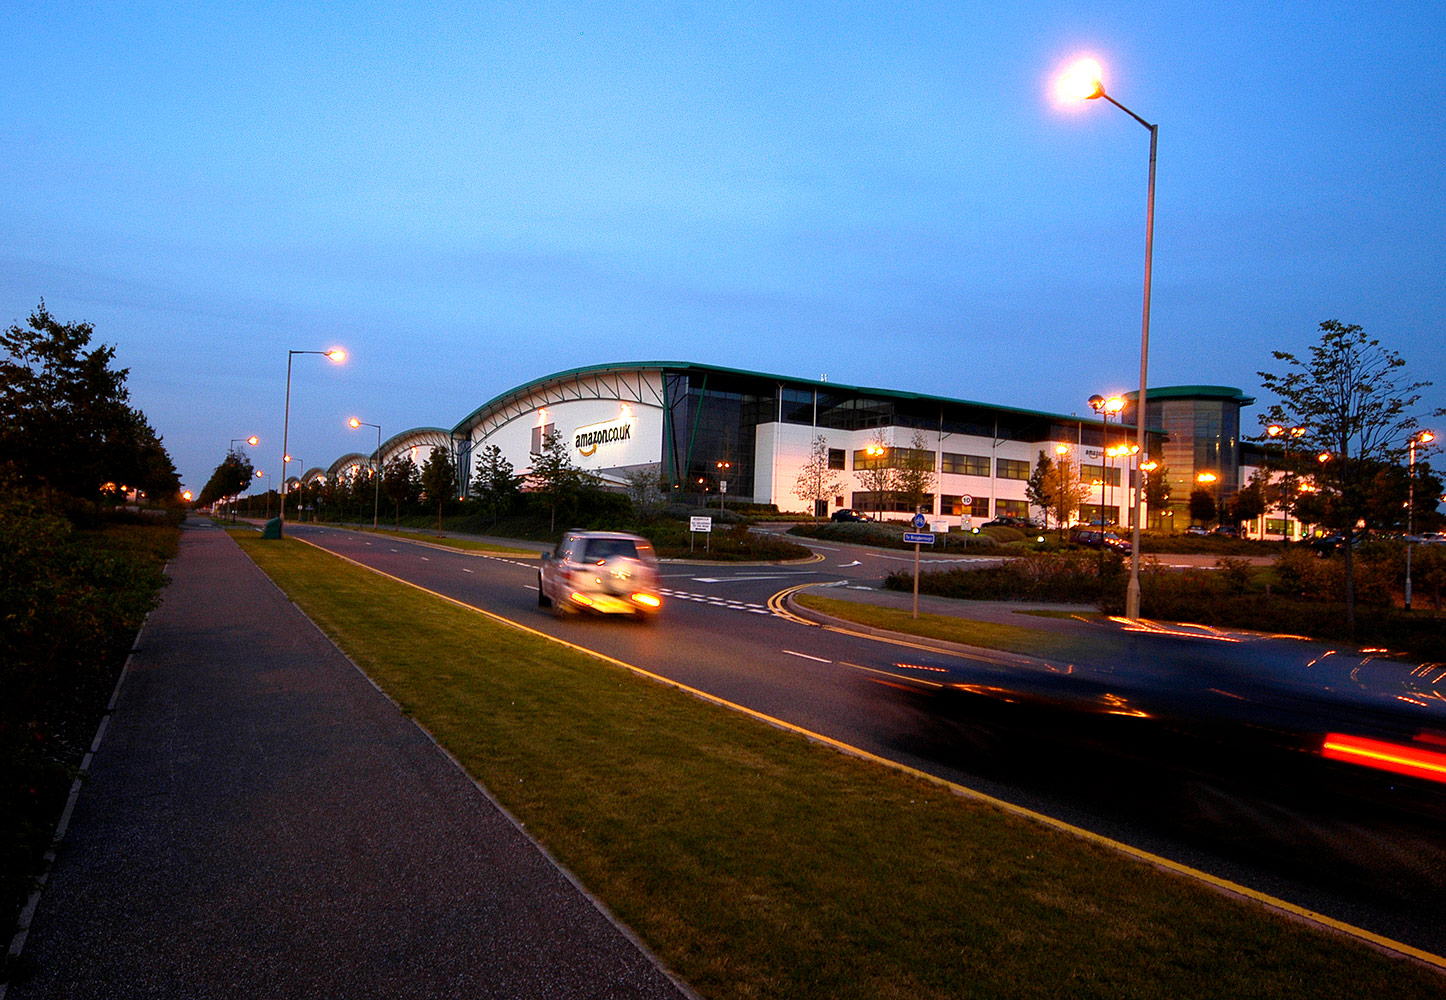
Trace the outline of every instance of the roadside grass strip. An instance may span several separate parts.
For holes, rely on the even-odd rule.
[[[921,612],[916,620],[907,610],[823,596],[818,593],[799,590],[793,593],[790,598],[798,604],[829,616],[869,627],[984,648],[1000,650],[1038,657],[1063,656],[1079,647],[1078,637],[1063,636],[1037,629]],[[1091,642],[1108,641],[1109,636],[1091,637]]]
[[[326,527],[336,527],[359,531],[364,534],[394,537],[417,543],[445,548],[536,559],[538,555],[537,551],[494,544],[478,540],[431,534],[420,531],[409,531],[373,528],[352,529],[345,525],[330,524]]]
[[[1103,847],[953,793],[936,783],[859,758],[633,673],[618,665],[359,567],[296,540],[266,542],[244,535],[237,542],[364,671],[445,748],[674,972],[708,998],[1189,997],[1440,997],[1446,983],[1439,972],[1204,887]]]

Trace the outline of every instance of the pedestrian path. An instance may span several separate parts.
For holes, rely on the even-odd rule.
[[[209,526],[187,526],[162,602],[143,631],[25,944],[22,973],[4,999],[308,997],[675,998],[690,996],[437,747],[288,601],[221,530]]]

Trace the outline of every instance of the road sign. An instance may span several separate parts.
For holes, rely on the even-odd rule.
[[[972,506],[974,501],[972,495],[965,494],[960,497],[960,503],[964,506]]]
[[[696,532],[711,533],[712,527],[712,520],[711,516],[692,516],[690,519],[690,532]]]
[[[927,525],[927,521],[923,513],[919,512],[914,517],[911,522],[913,527],[919,531],[923,531]]]
[[[935,535],[931,533],[918,533],[906,532],[903,536],[903,542],[910,544],[925,544],[932,545],[935,540]]]

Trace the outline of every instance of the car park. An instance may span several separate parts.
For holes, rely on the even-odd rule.
[[[587,611],[605,614],[627,614],[649,619],[662,609],[662,600],[658,585],[657,559],[650,541],[639,536],[615,532],[568,531],[552,552],[543,554],[538,576],[538,602],[540,607],[552,607],[558,614]]]

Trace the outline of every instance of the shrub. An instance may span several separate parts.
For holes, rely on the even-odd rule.
[[[1104,591],[1123,580],[1122,561],[1112,554],[1104,561],[1105,575],[1101,577],[1099,556],[1094,553],[1069,553],[1008,560],[1001,565],[978,568],[957,568],[939,572],[920,572],[919,593],[960,599],[1033,601],[1067,603],[1097,603]],[[906,591],[913,589],[912,570],[899,570],[889,575],[884,582],[885,588]]]

